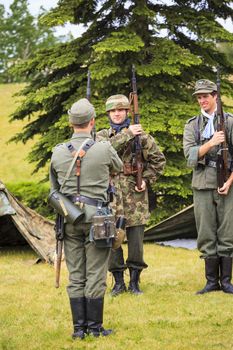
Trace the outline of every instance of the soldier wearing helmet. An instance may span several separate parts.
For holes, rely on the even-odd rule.
[[[116,216],[125,216],[126,220],[126,230],[128,249],[128,256],[125,262],[122,247],[112,251],[110,258],[109,269],[113,274],[115,281],[111,294],[115,296],[127,290],[124,279],[124,272],[128,267],[130,274],[130,279],[128,291],[136,295],[143,293],[139,287],[139,277],[143,269],[148,267],[144,260],[143,251],[144,228],[149,216],[148,189],[149,184],[154,183],[161,174],[165,165],[165,160],[164,156],[156,144],[152,136],[145,133],[142,128],[141,124],[132,124],[128,114],[130,107],[129,99],[124,95],[118,94],[109,97],[106,102],[106,111],[109,117],[110,129],[104,129],[97,133],[97,140],[108,140],[118,153],[124,164],[123,171],[111,177],[116,191],[113,206],[116,211]],[[140,135],[143,152],[143,159],[145,163],[143,174],[143,179],[141,189],[137,188],[134,174],[128,171],[126,175],[125,165],[131,162],[132,158],[132,147],[135,135]]]
[[[64,248],[67,266],[69,273],[69,283],[67,287],[68,296],[69,296],[74,328],[73,339],[83,339],[86,335],[90,334],[96,337],[102,336],[107,336],[113,332],[102,327],[103,319],[104,296],[106,287],[106,281],[110,251],[110,246],[105,246],[100,248],[89,239],[89,235],[93,216],[96,215],[97,208],[107,208],[107,191],[111,172],[115,173],[120,171],[122,167],[122,163],[116,152],[112,147],[109,142],[93,142],[91,132],[94,126],[95,120],[95,110],[93,106],[87,99],[83,98],[73,104],[68,112],[69,116],[69,120],[74,130],[74,132],[70,142],[57,145],[54,149],[51,160],[50,174],[51,190],[58,190],[67,197],[84,211],[84,218],[77,224],[66,222],[64,236]],[[79,173],[77,171],[77,165],[74,166],[74,157],[80,150],[85,151],[85,155],[82,160]]]
[[[197,292],[197,294],[203,294],[214,291],[223,290],[224,292],[233,294],[233,286],[231,283],[232,272],[233,240],[232,230],[233,224],[233,190],[232,186],[233,178],[232,158],[233,132],[233,117],[228,113],[224,113],[225,125],[225,133],[217,129],[218,119],[216,114],[217,108],[217,87],[215,83],[206,79],[196,81],[194,94],[201,109],[201,114],[188,120],[185,126],[183,139],[184,153],[187,160],[187,165],[193,168],[192,186],[193,190],[194,206],[194,212],[198,234],[197,245],[201,255],[205,262],[205,271],[206,283],[205,287]],[[218,189],[217,176],[217,165],[218,151],[220,146],[224,141],[226,137],[229,151],[228,157],[229,163],[229,177],[222,187]]]

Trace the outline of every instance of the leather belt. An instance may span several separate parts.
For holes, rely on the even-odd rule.
[[[217,162],[212,160],[208,160],[207,158],[206,162],[206,166],[207,166],[211,167],[216,168],[217,164]]]
[[[102,207],[106,207],[108,206],[108,202],[104,202],[100,200],[96,199],[95,199],[81,195],[76,195],[74,196],[69,196],[68,198],[74,203],[78,202],[80,203],[84,203],[93,206],[98,207],[98,206]]]

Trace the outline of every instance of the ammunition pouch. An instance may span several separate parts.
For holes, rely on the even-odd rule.
[[[123,171],[124,175],[128,176],[129,175],[133,175],[137,174],[137,169],[135,165],[134,165],[130,162],[124,162],[123,167]]]
[[[48,202],[56,211],[56,212],[64,217],[68,223],[75,224],[82,220],[84,216],[84,212],[76,205],[69,199],[63,194],[56,190],[52,192],[51,192],[48,198]]]
[[[90,232],[90,241],[94,243],[97,247],[102,248],[112,247],[113,241],[115,237],[116,233],[115,218],[110,209],[108,208],[98,208],[97,212],[95,216],[93,216],[93,221]]]
[[[126,222],[126,218],[122,216],[119,216],[116,223],[116,233],[115,238],[112,245],[112,249],[116,250],[117,249],[119,248],[124,241],[126,234],[125,230]]]

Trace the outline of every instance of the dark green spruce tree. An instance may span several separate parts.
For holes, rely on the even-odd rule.
[[[97,125],[100,129],[108,124],[104,109],[104,102],[109,95],[119,93],[128,95],[131,90],[131,68],[133,63],[136,67],[141,121],[145,130],[153,135],[167,157],[166,172],[154,187],[157,197],[156,221],[168,216],[192,202],[190,183],[190,169],[187,169],[182,150],[182,134],[185,121],[198,112],[198,105],[192,97],[192,93],[195,80],[202,78],[216,79],[215,69],[218,64],[222,69],[222,94],[233,96],[233,84],[227,79],[233,72],[233,64],[227,60],[225,54],[218,51],[216,44],[219,41],[233,42],[233,36],[218,23],[217,18],[233,18],[232,2],[215,0],[180,0],[169,2],[142,0],[128,1],[102,1],[60,0],[57,7],[41,19],[44,24],[54,26],[69,22],[86,26],[85,32],[77,39],[37,53],[23,65],[18,67],[18,73],[24,76],[34,75],[32,82],[20,92],[26,99],[11,119],[21,119],[36,114],[36,118],[26,126],[23,132],[13,139],[25,142],[36,135],[40,135],[40,139],[31,151],[30,160],[36,162],[36,169],[45,166],[51,155],[52,147],[70,136],[70,131],[67,121],[67,111],[72,103],[86,94],[86,84],[87,70],[91,69],[92,83],[92,101],[97,111]]]

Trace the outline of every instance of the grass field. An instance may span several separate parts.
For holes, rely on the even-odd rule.
[[[203,263],[198,256],[198,252],[159,246],[152,244],[145,244],[145,260],[149,264],[149,268],[143,272],[141,287],[144,291],[143,295],[136,297],[126,293],[116,298],[112,298],[109,294],[112,284],[112,277],[108,275],[108,287],[105,300],[104,326],[113,328],[115,332],[111,337],[96,339],[88,338],[83,341],[73,341],[70,336],[72,329],[68,299],[65,288],[67,281],[67,271],[63,262],[60,289],[54,289],[54,270],[52,266],[45,264],[34,264],[36,256],[31,249],[16,249],[0,250],[0,350],[39,350],[43,349],[54,350],[148,350],[233,350],[233,339],[232,335],[233,323],[233,296],[218,292],[196,297],[195,292],[204,286],[204,270]],[[11,95],[21,87],[17,85],[0,85],[1,116],[0,121],[0,138],[1,156],[0,179],[5,183],[25,181],[38,181],[44,177],[44,171],[31,175],[34,166],[28,164],[26,157],[35,141],[31,141],[25,145],[12,143],[7,145],[9,138],[22,129],[26,122],[20,122],[8,123],[8,117],[17,106],[17,102]],[[130,276],[126,275],[127,283]]]
[[[27,181],[38,181],[44,178],[44,175],[47,170],[43,170],[33,175],[31,174],[34,168],[33,164],[29,164],[26,158],[32,147],[35,141],[31,140],[25,145],[21,143],[8,143],[9,139],[17,133],[21,131],[28,121],[16,121],[12,123],[9,123],[9,115],[15,111],[19,102],[19,97],[13,97],[13,94],[20,90],[23,85],[17,84],[11,84],[1,85],[0,83],[0,103],[1,107],[0,128],[0,143],[1,155],[0,178],[4,183]]]
[[[65,286],[67,282],[66,266],[62,265],[61,286],[58,290],[54,288],[54,268],[46,264],[33,264],[36,257],[31,250],[17,251],[1,251],[0,287],[0,350],[39,350],[43,349],[70,350],[76,349],[105,350],[216,350],[233,349],[233,339],[232,335],[233,323],[233,296],[218,292],[211,293],[197,297],[194,292],[204,286],[203,263],[198,257],[198,252],[179,248],[161,247],[154,244],[145,244],[145,255],[149,268],[143,272],[141,286],[144,292],[142,296],[133,296],[127,293],[113,299],[109,294],[112,283],[111,277],[108,275],[108,286],[105,301],[104,326],[114,328],[115,334],[106,338],[95,339],[87,338],[83,341],[73,341],[70,336],[72,331],[70,311]],[[126,275],[127,282],[130,277]]]

